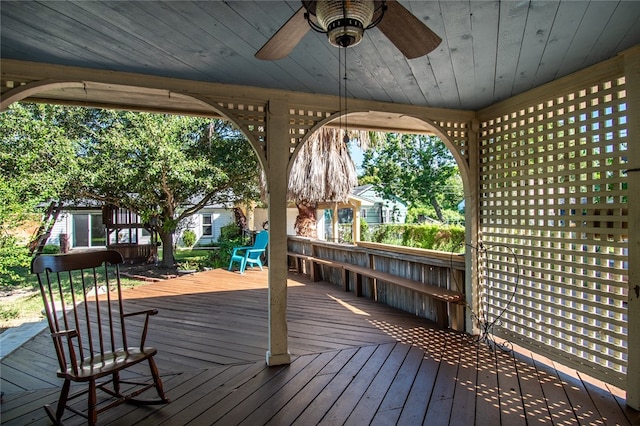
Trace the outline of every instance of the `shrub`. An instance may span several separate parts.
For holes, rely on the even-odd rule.
[[[241,229],[237,224],[233,223],[229,223],[221,228],[221,234],[218,241],[221,242],[230,240],[240,236],[241,234]]]
[[[58,245],[48,244],[44,246],[42,253],[45,254],[59,254],[60,252],[60,246]]]
[[[367,221],[365,220],[361,220],[360,223],[360,239],[364,241],[369,240],[370,238],[370,229]]]
[[[431,206],[427,206],[423,207],[413,207],[408,210],[407,214],[406,223],[422,224],[432,222],[440,222],[434,208]],[[463,225],[465,220],[464,214],[454,210],[448,209],[442,209],[443,220],[445,224],[452,225]]]
[[[185,230],[182,235],[182,239],[185,246],[190,247],[191,247],[195,244],[196,240],[196,235],[194,231],[190,230]]]
[[[248,239],[242,236],[241,228],[234,223],[227,224],[221,228],[221,234],[216,245],[220,249],[210,251],[209,256],[209,261],[212,266],[216,268],[225,268],[228,266],[231,256],[234,247],[245,246],[249,243]]]
[[[374,230],[372,237],[372,241],[382,243],[427,249],[451,252],[460,252],[464,251],[464,245],[465,233],[463,227],[455,225],[441,225],[437,224],[425,225],[398,224],[396,225],[381,225]]]
[[[10,236],[0,237],[0,286],[21,286],[26,284],[25,276],[29,274],[28,272],[31,259],[28,248],[24,244],[20,244],[14,237]]]

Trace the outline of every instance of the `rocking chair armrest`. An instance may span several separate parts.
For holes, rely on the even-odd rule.
[[[156,315],[158,314],[158,310],[156,309],[151,309],[147,310],[139,311],[123,314],[123,317],[128,317],[145,314],[150,315]]]
[[[158,309],[150,309],[148,310],[140,311],[124,314],[123,313],[123,317],[125,318],[133,316],[146,314],[146,315],[142,332],[140,339],[140,350],[143,350],[146,339],[149,321],[149,317],[153,315],[158,315]]]
[[[258,253],[265,252],[265,249],[251,249],[247,250],[247,253]]]
[[[73,338],[78,336],[78,334],[77,330],[73,329],[69,330],[62,330],[57,332],[51,333],[51,336],[56,338],[60,337],[64,337]]]
[[[74,374],[78,374],[78,369],[76,352],[72,340],[72,339],[80,337],[78,331],[74,329],[68,330],[61,330],[57,332],[52,332],[51,336],[58,340],[66,336],[66,344],[68,348],[69,361],[72,367]],[[63,355],[65,351],[61,348],[64,344],[59,340],[55,344],[56,350],[60,364],[60,371],[67,371],[67,359]]]

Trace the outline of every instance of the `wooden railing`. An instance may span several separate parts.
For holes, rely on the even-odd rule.
[[[343,286],[344,289],[439,323],[442,327],[449,327],[459,330],[464,330],[464,308],[465,260],[463,255],[375,243],[359,242],[355,245],[340,244],[299,237],[288,237],[288,252],[291,264],[300,272],[308,274],[316,280],[322,280]]]
[[[114,244],[108,246],[109,249],[116,250],[122,255],[125,262],[138,263],[153,262],[154,258],[157,253],[157,244]]]

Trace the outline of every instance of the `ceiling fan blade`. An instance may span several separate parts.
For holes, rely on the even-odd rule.
[[[377,26],[394,45],[409,59],[417,58],[425,55],[432,51],[441,43],[442,39],[430,29],[420,20],[395,0],[386,1],[387,9],[381,21]]]
[[[255,55],[256,58],[263,60],[276,60],[285,58],[296,46],[306,34],[309,31],[310,27],[304,16],[306,9],[301,7],[260,49]]]

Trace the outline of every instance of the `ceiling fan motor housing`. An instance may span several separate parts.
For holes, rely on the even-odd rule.
[[[349,1],[339,0],[326,0],[317,2],[315,11],[319,25],[327,31],[327,36],[330,43],[337,47],[347,47],[356,45],[362,40],[364,31],[372,21],[375,9],[373,0],[353,0]]]

